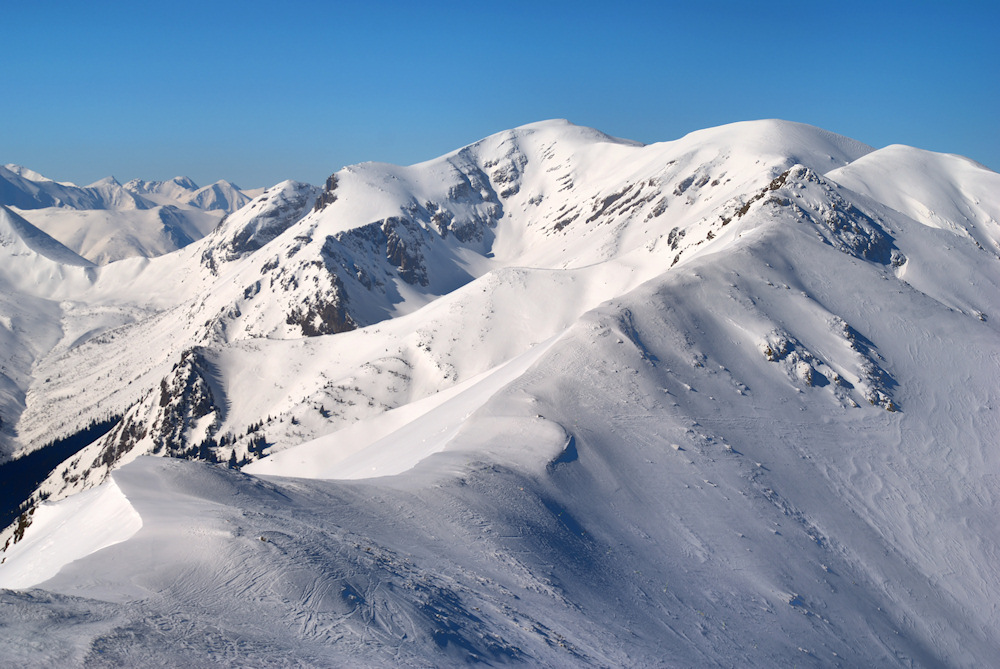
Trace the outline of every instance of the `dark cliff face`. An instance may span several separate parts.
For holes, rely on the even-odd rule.
[[[333,174],[327,178],[323,192],[317,198],[313,207],[313,211],[321,211],[329,205],[337,201],[338,197],[336,191],[338,184],[337,174]]]
[[[211,379],[218,374],[199,348],[185,350],[169,376],[161,380],[157,404],[159,408],[150,426],[149,435],[153,442],[153,454],[163,451],[169,455],[176,455],[184,452],[192,436],[190,433],[198,431],[197,421],[209,416],[213,419],[204,429],[206,436],[213,436],[225,415],[221,399],[214,396]]]
[[[255,201],[249,204],[245,214],[248,218],[240,228],[234,231],[224,224],[220,225],[215,236],[221,238],[219,242],[205,250],[201,259],[203,265],[216,273],[221,265],[243,258],[258,250],[287,230],[300,220],[309,210],[316,197],[318,189],[307,184],[294,184],[289,188],[281,189],[277,187],[274,193],[266,193]]]
[[[128,412],[124,419],[99,442],[99,452],[91,467],[96,468],[112,468],[127,453],[134,450],[144,438],[150,440],[149,453],[178,457],[189,457],[214,461],[214,455],[197,449],[197,444],[214,435],[225,414],[223,401],[212,388],[212,378],[218,375],[200,348],[185,350],[170,373],[160,381],[159,385],[145,400]]]
[[[313,268],[320,270],[313,276],[318,289],[308,294],[299,305],[292,305],[286,317],[286,324],[300,327],[303,336],[308,337],[331,334],[336,334],[356,329],[357,324],[348,311],[349,299],[341,279],[332,267],[333,256],[325,251],[328,245],[324,245],[324,252],[321,252],[321,259],[313,262]]]

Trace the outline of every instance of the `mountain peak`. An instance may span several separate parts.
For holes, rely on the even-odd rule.
[[[190,178],[185,176],[176,176],[169,180],[170,182],[175,184],[185,189],[190,190],[196,190],[200,187]]]
[[[121,187],[123,185],[113,176],[107,176],[86,186],[90,188]]]
[[[558,119],[520,126],[414,166],[364,163],[339,170],[319,187],[287,181],[263,191],[210,233],[174,253],[78,271],[45,260],[22,244],[29,224],[0,208],[4,285],[0,286],[0,446],[23,457],[52,455],[47,479],[6,509],[13,521],[0,539],[0,620],[13,663],[57,665],[82,648],[115,665],[146,657],[184,667],[223,657],[242,664],[444,665],[477,662],[557,666],[846,665],[991,666],[1000,649],[995,488],[1000,472],[997,362],[1000,358],[1000,176],[953,157],[896,147],[879,150],[806,124],[771,119],[731,124],[644,146]],[[156,208],[157,224],[182,238],[179,203]],[[238,191],[218,181],[196,191],[205,206]],[[17,643],[37,636],[41,619],[50,644]],[[28,596],[2,589],[39,587]]]
[[[3,167],[17,175],[29,180],[39,182],[51,182],[53,180],[46,177],[35,171],[20,165],[9,163],[3,166]]]

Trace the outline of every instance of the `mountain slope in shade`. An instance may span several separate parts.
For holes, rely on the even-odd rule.
[[[614,666],[980,666],[999,655],[995,516],[997,462],[1000,263],[997,253],[1000,176],[960,158],[898,147],[876,150],[810,126],[764,120],[705,130],[672,142],[643,146],[559,121],[523,126],[413,167],[361,164],[334,173],[322,189],[289,181],[266,190],[211,234],[170,255],[81,270],[48,287],[20,286],[39,323],[7,328],[12,343],[50,328],[24,355],[22,412],[7,437],[21,453],[108,415],[124,416],[116,427],[56,468],[8,536],[0,586],[41,590],[3,591],[4,655],[21,664],[111,662],[263,666],[292,657],[306,665],[508,663]],[[41,635],[49,641],[40,649],[21,642]]]
[[[34,224],[43,229],[95,263],[102,265],[133,257],[155,257],[172,252],[202,238],[219,224],[220,216],[215,212],[208,212],[166,204],[143,210],[116,210],[112,209],[70,210],[55,208],[25,211],[23,216],[30,216]]]

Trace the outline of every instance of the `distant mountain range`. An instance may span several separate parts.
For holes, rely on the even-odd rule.
[[[179,177],[163,182],[150,182],[134,179],[123,185],[111,176],[85,187],[54,181],[22,166],[8,164],[0,168],[0,206],[6,206],[70,248],[99,265],[130,257],[153,257],[174,251],[209,233],[225,215],[238,209],[250,200],[250,196],[230,182],[222,181],[200,188],[188,177]]]
[[[644,145],[558,120],[521,126],[415,166],[362,163],[338,170],[321,187],[287,180],[249,197],[226,181],[199,190],[189,179],[68,186],[13,165],[0,170],[0,443],[7,518],[0,589],[0,656],[19,666],[107,664],[369,666],[527,663],[548,666],[989,666],[1000,654],[996,513],[1000,472],[1000,175],[962,157],[900,146],[877,149],[812,126],[770,119],[710,128],[670,142]]]

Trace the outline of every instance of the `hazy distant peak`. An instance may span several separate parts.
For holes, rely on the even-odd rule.
[[[101,179],[87,186],[89,188],[100,188],[104,187],[113,186],[120,187],[122,184],[113,176],[109,176]]]
[[[169,180],[170,182],[189,190],[197,190],[199,187],[192,179],[186,176],[176,176]]]
[[[46,177],[35,171],[20,165],[9,163],[2,166],[6,169],[21,177],[32,181],[41,182],[52,182],[53,180]]]

